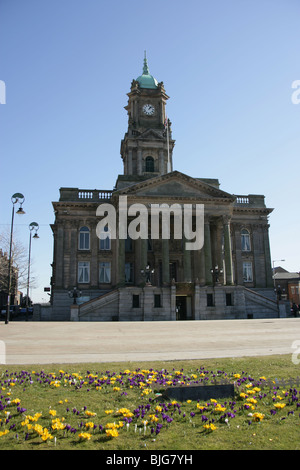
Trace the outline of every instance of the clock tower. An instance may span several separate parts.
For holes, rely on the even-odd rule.
[[[172,160],[172,154],[175,142],[172,138],[171,133],[170,122],[167,118],[166,109],[166,103],[169,98],[166,93],[164,87],[163,82],[158,82],[150,73],[145,53],[142,75],[131,82],[131,89],[128,95],[128,103],[125,108],[128,114],[128,129],[121,143],[121,156],[124,166],[124,175],[147,178],[165,174],[173,169]]]

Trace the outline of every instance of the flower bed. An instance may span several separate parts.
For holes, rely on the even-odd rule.
[[[88,442],[101,443],[102,448],[111,448],[111,442],[132,440],[139,443],[139,448],[155,442],[158,449],[161,437],[184,428],[183,436],[196,431],[198,439],[209,435],[228,430],[233,427],[250,426],[260,426],[265,421],[277,423],[283,420],[297,418],[297,427],[300,423],[299,418],[300,397],[298,390],[292,385],[284,387],[263,377],[256,378],[238,373],[228,374],[221,370],[213,372],[202,367],[188,373],[183,370],[148,369],[96,372],[67,372],[61,369],[57,372],[33,371],[25,371],[11,372],[7,369],[2,371],[0,383],[0,449],[11,448],[31,449],[33,444],[46,445],[50,448],[83,445]],[[216,380],[225,380],[235,384],[235,397],[221,400],[211,399],[206,401],[190,400],[183,402],[165,399],[154,389],[181,385],[190,386],[215,383]]]

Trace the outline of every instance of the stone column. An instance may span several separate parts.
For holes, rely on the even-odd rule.
[[[195,282],[194,295],[194,320],[199,320],[200,318],[200,289],[199,282],[197,281]]]
[[[211,283],[212,285],[212,276],[210,271],[212,267],[212,258],[211,247],[210,226],[210,222],[208,218],[205,218],[204,225],[204,243],[205,265],[205,274],[206,284],[210,285]]]
[[[233,274],[232,253],[231,243],[230,226],[230,218],[226,216],[223,219],[224,237],[224,241],[225,261],[226,283],[226,285],[232,285],[233,283]]]
[[[170,302],[170,320],[172,321],[176,321],[176,287],[175,283],[172,283],[171,286],[170,292],[171,297]]]
[[[77,280],[77,258],[78,236],[78,230],[76,225],[72,224],[71,228],[71,232],[70,237],[71,235],[70,252],[70,261],[69,282],[69,286],[72,287],[76,286]]]
[[[239,224],[233,224],[234,233],[235,255],[235,283],[239,285],[243,285],[243,263],[242,259],[241,240],[241,225]]]
[[[159,151],[159,172],[162,176],[165,172],[164,165],[164,150],[162,149],[160,150]]]
[[[122,287],[125,283],[125,240],[123,239],[118,239],[118,285]]]
[[[128,150],[127,161],[127,173],[128,175],[132,175],[132,149],[130,149]]]
[[[62,287],[63,281],[63,277],[64,255],[64,230],[62,225],[61,225],[57,227],[56,244],[56,263],[55,284],[55,288]]]
[[[140,261],[139,272],[139,276],[141,277],[141,281],[144,282],[145,282],[145,278],[141,276],[140,270],[142,269],[144,270],[148,263],[147,255],[148,253],[148,240],[146,239],[139,239],[139,246],[140,250],[139,257]]]
[[[163,285],[165,284],[169,284],[170,282],[170,275],[169,256],[169,240],[167,239],[163,239],[161,240],[162,244],[162,281]]]
[[[262,254],[263,249],[264,250],[262,241],[263,237],[263,232],[262,227],[258,224],[253,224],[252,229],[251,250],[253,254],[253,272],[255,287],[266,287],[266,273],[264,261]]]
[[[92,223],[90,223],[90,248],[91,252],[90,265],[90,285],[93,287],[97,287],[99,283],[99,269],[98,256],[99,244],[100,242],[98,237],[97,237],[95,225],[94,227]]]
[[[64,237],[63,235],[64,241],[63,266],[63,288],[68,290],[69,284],[70,261],[70,228],[68,223],[67,223],[65,224],[64,225]]]
[[[192,281],[191,270],[191,251],[186,249],[185,245],[187,240],[185,239],[187,238],[183,237],[183,258],[184,278],[184,282],[190,282]]]
[[[139,149],[137,151],[137,174],[140,175],[142,174],[142,151],[143,150]]]
[[[272,270],[272,266],[270,250],[269,235],[269,225],[267,224],[263,226],[263,230],[264,248],[265,263],[266,277],[266,287],[273,287]]]

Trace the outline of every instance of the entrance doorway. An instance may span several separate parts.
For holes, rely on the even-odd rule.
[[[192,319],[192,304],[191,300],[192,300],[190,296],[176,296],[176,320],[179,321],[185,320]]]
[[[176,320],[186,320],[187,315],[186,306],[186,296],[184,295],[176,295]]]

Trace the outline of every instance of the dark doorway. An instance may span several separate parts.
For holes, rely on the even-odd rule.
[[[186,320],[187,318],[187,297],[185,296],[176,296],[176,320]]]

